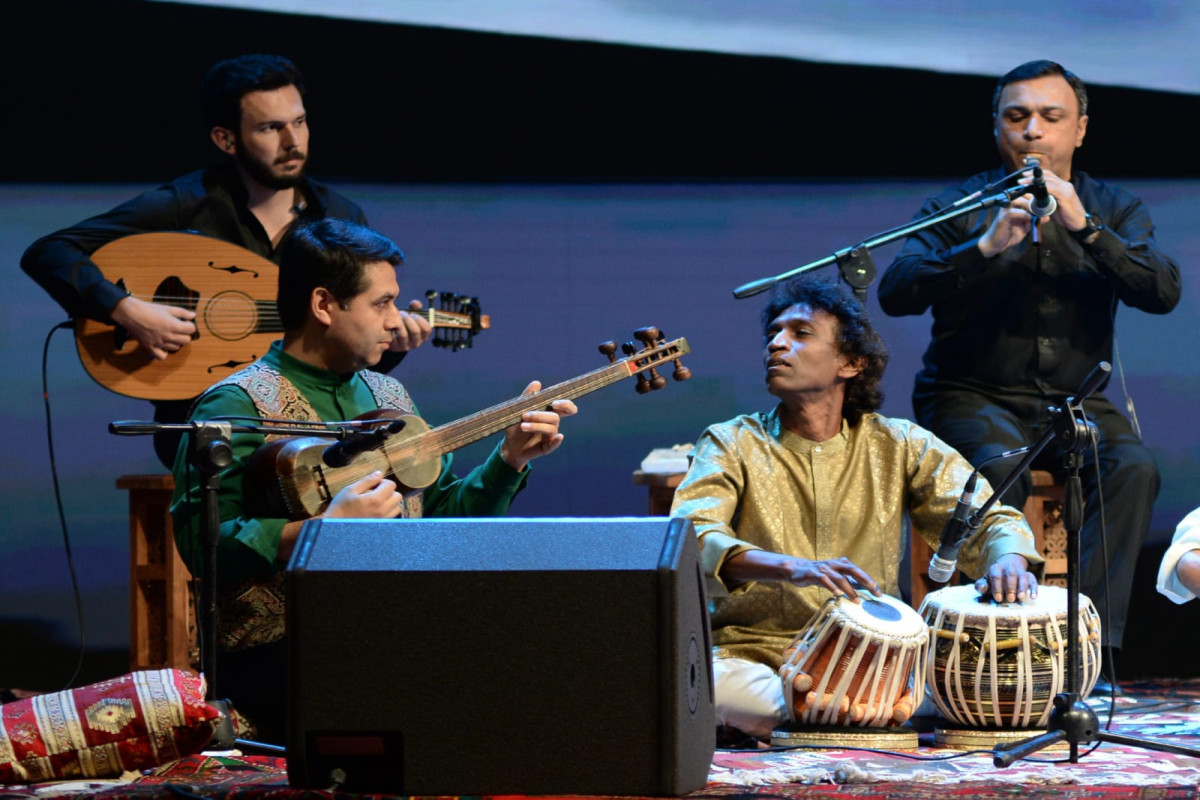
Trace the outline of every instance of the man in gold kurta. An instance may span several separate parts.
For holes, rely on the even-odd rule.
[[[883,399],[878,389],[887,354],[861,305],[832,282],[803,277],[778,285],[762,314],[767,390],[781,401],[771,412],[745,415],[708,428],[697,443],[689,471],[676,492],[672,515],[690,518],[697,529],[704,568],[729,594],[716,599],[712,616],[717,723],[763,739],[789,719],[778,671],[785,649],[831,594],[857,601],[860,590],[899,596],[898,576],[903,550],[902,518],[908,514],[913,531],[935,547],[972,469],[968,462],[932,434],[910,422],[874,414]],[[1018,510],[997,503],[960,551],[960,567],[978,577],[977,589],[999,601],[1013,602],[1036,596],[1038,582],[1028,569],[1041,564],[1030,530]],[[977,498],[981,503],[992,491],[985,484]]]

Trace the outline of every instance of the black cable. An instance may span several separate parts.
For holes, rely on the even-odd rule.
[[[197,555],[197,547],[201,539],[196,531],[197,514],[189,512],[188,526],[184,537],[187,543],[186,556],[181,550],[180,555],[184,560],[189,574],[187,599],[192,612],[192,617],[196,622],[196,641],[202,668],[203,654],[208,646],[216,646],[205,642],[205,626],[203,620],[201,604],[202,581],[198,567],[202,564],[202,558]],[[189,457],[185,462],[185,482],[181,495],[190,508],[198,502],[192,497],[193,479],[193,466]],[[184,433],[184,442],[193,434],[190,430]],[[176,487],[178,493],[181,487]],[[189,649],[189,661],[191,656]]]
[[[920,762],[938,762],[955,760],[975,755],[993,755],[993,750],[965,750],[943,755],[923,755],[907,751],[894,751],[882,749],[851,746],[829,745],[779,745],[751,750],[728,748],[717,748],[719,752],[742,753],[756,753],[787,752],[801,750],[838,750],[862,752]],[[1041,759],[1027,757],[1021,760],[1033,763],[1054,764],[1069,763],[1069,759]],[[1081,755],[1085,756],[1093,752],[1101,743],[1097,742]]]
[[[1097,436],[1092,436],[1091,439],[1097,501],[1100,538],[1099,546],[1102,553],[1104,582],[1103,586],[1105,618],[1102,622],[1102,634],[1104,630],[1110,631],[1108,643],[1102,645],[1102,652],[1100,675],[1104,676],[1105,655],[1107,657],[1108,673],[1107,677],[1111,688],[1108,707],[1108,713],[1104,726],[1106,730],[1110,731],[1115,711],[1118,683],[1116,678],[1111,635],[1111,606],[1108,577],[1109,572],[1108,542],[1098,447]]]
[[[61,329],[73,328],[74,324],[73,320],[67,320],[52,327],[45,338],[42,356],[41,372],[46,425],[47,444],[54,492],[76,611],[80,645],[78,658],[73,673],[64,685],[62,690],[67,690],[73,686],[81,671],[86,650],[86,630],[80,589],[72,554],[66,518],[63,506],[53,441],[52,422],[48,384],[48,351],[51,340],[55,332]]]
[[[937,756],[927,756],[905,751],[892,751],[884,749],[850,746],[832,745],[814,745],[798,744],[796,745],[774,745],[770,747],[750,750],[731,748],[717,748],[718,751],[736,753],[755,753],[786,752],[800,750],[826,750],[830,749],[863,752],[925,762],[947,761],[961,758],[972,755],[992,755],[992,750],[980,750],[958,751],[950,754]]]

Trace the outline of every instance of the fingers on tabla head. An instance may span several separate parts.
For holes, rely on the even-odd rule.
[[[1044,585],[1037,596],[1022,603],[994,603],[980,597],[972,586],[953,586],[927,594],[921,612],[930,631],[932,643],[928,658],[929,691],[942,716],[967,728],[1024,728],[1045,726],[1053,711],[1053,699],[1066,689],[1067,605],[1066,589]],[[1090,599],[1080,594],[1077,619],[1081,659],[1081,692],[1085,698],[1099,677],[1101,642],[1099,617]]]
[[[865,596],[860,604],[841,598],[825,604],[788,648],[787,659],[780,670],[790,714],[796,723],[877,727],[898,723],[910,717],[914,706],[914,678],[927,648],[928,632],[923,619],[908,606],[889,596]]]

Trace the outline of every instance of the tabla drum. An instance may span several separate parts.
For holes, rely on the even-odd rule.
[[[1053,710],[1053,697],[1067,689],[1067,591],[1059,586],[1040,586],[1035,600],[1021,604],[996,603],[989,598],[981,598],[974,586],[951,586],[926,595],[920,611],[929,628],[930,644],[925,666],[927,689],[942,717],[967,727],[1022,728],[1045,726]],[[1100,674],[1100,620],[1090,598],[1079,595],[1080,695],[1086,698]]]
[[[908,605],[888,596],[872,596],[860,591],[861,604],[839,597],[830,598],[788,647],[779,673],[792,722],[821,725],[879,727],[897,725],[908,719],[921,701],[923,684],[913,678],[923,661],[929,635],[921,617]]]

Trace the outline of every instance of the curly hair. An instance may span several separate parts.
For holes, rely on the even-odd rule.
[[[762,311],[761,320],[765,343],[769,341],[768,328],[777,317],[793,305],[803,304],[813,310],[828,313],[838,321],[837,346],[839,353],[860,367],[860,373],[847,381],[842,415],[850,425],[856,425],[864,414],[877,410],[882,405],[883,395],[879,387],[888,359],[886,347],[873,327],[863,305],[832,279],[803,275],[777,284]]]

